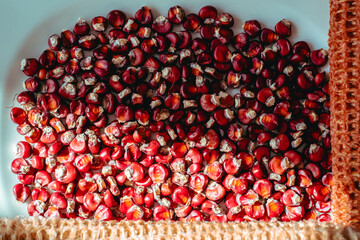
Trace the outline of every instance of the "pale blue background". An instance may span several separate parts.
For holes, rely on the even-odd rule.
[[[0,117],[0,217],[21,215],[26,216],[26,204],[20,204],[16,202],[11,193],[12,186],[17,182],[16,176],[11,173],[9,167],[14,155],[14,146],[21,138],[16,131],[16,126],[9,119],[9,108],[16,93],[22,91],[22,83],[25,77],[19,69],[19,64],[22,58],[29,57],[38,57],[47,46],[47,37],[54,33],[58,33],[67,28],[71,29],[80,16],[88,20],[97,15],[102,15],[106,16],[109,11],[115,9],[121,9],[130,15],[135,13],[141,6],[146,5],[155,8],[154,13],[167,14],[168,8],[176,4],[185,8],[187,13],[191,11],[197,13],[202,6],[209,4],[216,6],[219,10],[228,12],[235,16],[235,32],[239,32],[244,21],[256,18],[269,27],[273,27],[275,23],[283,18],[287,18],[294,23],[294,40],[305,40],[312,43],[314,48],[327,48],[328,23],[329,19],[327,0],[253,0],[249,1],[241,0],[216,1],[192,0],[169,1],[157,0],[150,1],[126,0],[82,0],[78,1],[64,0],[59,1],[51,0],[0,0],[0,7],[0,108],[1,112]]]

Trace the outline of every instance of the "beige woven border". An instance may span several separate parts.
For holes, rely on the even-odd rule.
[[[329,90],[330,88],[331,135],[334,182],[332,197],[333,220],[338,223],[350,224],[359,227],[360,219],[360,135],[360,28],[360,1],[354,0],[330,0],[330,21],[329,42],[330,52],[330,79]]]
[[[163,221],[157,222],[145,222],[141,221],[137,222],[127,221],[115,222],[117,221],[100,222],[89,220],[78,220],[72,219],[68,220],[56,218],[28,217],[30,218],[0,219],[0,239],[134,239],[150,239],[154,240],[173,239],[201,239],[205,240],[222,239],[239,239],[268,240],[281,239],[292,240],[299,239],[328,240],[359,239],[359,235],[350,228],[330,223],[321,223],[312,221],[292,222],[267,222],[221,223],[202,222],[188,223]]]

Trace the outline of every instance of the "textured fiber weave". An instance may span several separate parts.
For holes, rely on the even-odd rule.
[[[322,223],[310,221],[296,222],[265,222],[231,223],[215,223],[207,222],[187,223],[163,221],[157,222],[142,222],[124,221],[118,222],[114,221],[104,222],[100,222],[89,220],[78,220],[72,219],[68,220],[56,218],[28,217],[30,218],[0,219],[0,239],[108,239],[150,239],[154,240],[173,239],[197,239],[201,240],[212,239],[238,239],[269,240],[280,239],[293,240],[298,239],[321,240],[323,239],[336,240],[348,239],[353,240],[360,238],[351,228],[331,223]]]
[[[330,61],[330,81],[329,88],[330,92],[331,132],[333,171],[334,176],[333,181],[332,203],[333,215],[333,220],[338,223],[349,224],[359,228],[360,224],[360,145],[360,38],[360,1],[354,0],[330,0],[330,29],[329,33]]]

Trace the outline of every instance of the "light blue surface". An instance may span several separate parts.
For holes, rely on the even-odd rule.
[[[210,4],[217,7],[221,11],[230,12],[235,18],[235,25],[233,29],[235,33],[239,32],[244,21],[251,19],[258,19],[265,26],[272,28],[274,24],[283,18],[288,19],[293,22],[293,41],[304,40],[310,42],[313,48],[327,48],[327,41],[329,17],[327,0],[305,0],[301,1],[289,0],[252,0],[248,1],[242,0],[217,1],[193,0],[168,1],[156,0],[151,1],[137,0],[101,0],[82,0],[78,1],[64,0],[58,1],[50,0],[1,0],[0,5],[0,25],[2,34],[0,36],[0,104],[1,108],[0,121],[0,217],[12,217],[19,215],[27,216],[26,204],[17,203],[12,195],[11,188],[18,181],[16,177],[10,170],[10,164],[14,156],[14,147],[17,141],[23,139],[16,133],[16,126],[9,118],[9,113],[15,94],[23,90],[23,82],[26,78],[19,69],[21,59],[28,57],[38,57],[47,46],[47,37],[54,33],[59,33],[64,29],[71,29],[79,17],[89,20],[93,17],[99,15],[105,16],[110,10],[120,9],[132,16],[140,7],[146,5],[152,7],[155,17],[159,14],[166,15],[169,7],[180,4],[188,13],[193,12],[197,13],[202,6]]]

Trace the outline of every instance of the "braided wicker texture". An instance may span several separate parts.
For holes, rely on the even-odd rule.
[[[313,240],[332,239],[336,240],[349,239],[353,240],[358,239],[359,235],[350,228],[330,223],[322,223],[310,221],[296,222],[260,222],[238,223],[215,223],[207,222],[187,223],[162,221],[158,222],[145,222],[141,221],[137,222],[127,221],[115,222],[117,221],[101,222],[86,220],[78,220],[72,219],[68,220],[55,218],[29,217],[30,218],[0,219],[0,239],[134,239],[150,239],[154,240],[171,239],[243,239],[265,240],[282,239],[290,240],[301,239],[309,239]]]
[[[360,172],[360,133],[359,129],[360,117],[360,54],[360,2],[355,0],[330,0],[330,29],[329,33],[330,61],[330,81],[329,88],[330,92],[331,114],[331,125],[333,172],[334,176],[332,198],[333,220],[338,223],[350,224],[359,227],[360,219]]]

